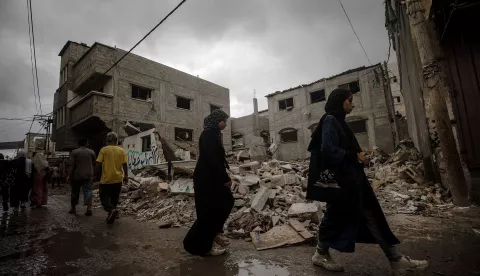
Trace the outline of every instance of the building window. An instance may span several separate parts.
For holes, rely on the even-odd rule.
[[[236,133],[232,134],[232,147],[236,148],[245,146],[244,145],[243,140],[243,135],[240,133]]]
[[[45,149],[45,147],[46,143],[45,138],[41,137],[36,137],[32,138],[34,139],[34,146],[36,151],[40,151]]]
[[[284,129],[279,132],[280,136],[280,139],[282,143],[286,143],[297,142],[298,140],[298,132],[296,129],[290,128],[286,128],[288,129]]]
[[[144,100],[151,99],[151,89],[140,87],[135,85],[131,85],[132,89],[132,98]]]
[[[61,86],[67,81],[68,77],[68,65],[67,65],[61,70],[60,75],[60,86]]]
[[[397,83],[398,79],[397,81],[397,77],[393,77],[392,80],[392,82]]]
[[[366,124],[366,120],[355,120],[357,121],[353,121],[347,122],[349,126],[353,133],[366,133],[367,131]]]
[[[151,135],[146,135],[148,136],[141,137],[142,143],[142,152],[152,151],[151,150]]]
[[[270,143],[270,135],[268,131],[264,130],[260,132],[260,136],[262,137],[265,144],[269,145]]]
[[[323,101],[325,101],[325,91],[323,88],[322,90],[311,92],[310,95],[311,103],[315,103]]]
[[[193,141],[193,130],[189,129],[177,128],[175,128],[175,140],[180,141]]]
[[[210,112],[212,112],[217,109],[222,109],[218,106],[212,105],[210,105]]]
[[[360,92],[360,88],[359,81],[357,81],[359,80],[344,84],[338,86],[338,88],[345,89],[346,89],[354,93]]]
[[[399,96],[395,96],[394,99],[394,104],[400,104],[401,102],[401,97]]]
[[[191,108],[191,100],[186,98],[177,96],[177,102],[176,107],[178,108],[190,110]]]
[[[56,127],[57,129],[65,125],[66,119],[66,107],[64,106],[62,107],[61,107],[55,112],[56,116]]]
[[[293,102],[293,98],[286,98],[288,99],[281,100],[277,103],[279,103],[279,110],[289,110],[293,109],[294,105]]]

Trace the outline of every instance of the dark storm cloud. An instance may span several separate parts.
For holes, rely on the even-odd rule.
[[[264,95],[338,73],[368,63],[337,1],[317,0],[287,1],[271,0],[189,0],[133,52],[230,88],[233,116],[246,115],[252,111],[253,88],[257,91],[261,109],[267,108]],[[134,2],[125,0],[79,1],[33,0],[33,4],[40,88],[44,113],[52,111],[53,94],[58,87],[59,58],[58,53],[68,39],[89,44],[96,41],[128,49],[173,8],[179,1],[161,1],[147,0]],[[7,0],[0,2],[0,117],[27,117],[36,113],[33,97],[28,36],[26,1]],[[379,0],[343,0],[345,7],[373,63],[377,63],[386,59],[388,41],[384,26],[383,2]],[[4,122],[0,122],[0,141],[8,139],[22,139],[22,135],[28,130],[29,124],[23,124],[9,131],[2,131]]]

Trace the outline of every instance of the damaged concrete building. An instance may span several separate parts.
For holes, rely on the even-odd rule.
[[[371,150],[376,146],[387,152],[391,152],[394,147],[393,120],[389,115],[386,102],[386,90],[382,82],[383,67],[379,64],[371,66],[353,69],[328,78],[324,78],[314,82],[267,95],[270,131],[271,141],[279,146],[274,158],[281,160],[290,160],[309,157],[307,149],[311,136],[323,114],[327,97],[335,88],[345,88],[358,91],[354,96],[353,102],[355,106],[354,111],[347,117],[347,121],[355,134],[360,144],[364,150]]]
[[[75,148],[79,137],[87,137],[93,150],[98,151],[104,144],[104,136],[110,131],[118,132],[121,143],[125,137],[137,132],[155,128],[173,149],[182,148],[194,153],[199,136],[203,128],[203,120],[212,110],[220,108],[230,115],[229,89],[134,54],[129,54],[120,62],[105,74],[108,69],[127,52],[124,50],[98,43],[89,46],[85,44],[68,41],[60,52],[60,84],[54,96],[54,118],[52,138],[56,143],[57,149],[63,151]],[[224,133],[224,144],[226,149],[231,149],[230,125]],[[145,149],[152,148],[147,145]]]
[[[259,160],[265,158],[270,141],[269,126],[269,119],[264,115],[262,116],[258,110],[258,103],[256,98],[253,99],[254,109],[253,114],[237,118],[232,118],[231,123],[232,149],[235,151],[246,151],[252,160]],[[264,110],[262,113],[267,114]]]

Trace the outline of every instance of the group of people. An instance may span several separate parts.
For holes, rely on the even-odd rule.
[[[354,109],[352,92],[344,89],[335,89],[329,96],[325,106],[325,112],[313,134],[308,150],[311,154],[308,176],[307,199],[327,202],[326,209],[317,233],[318,243],[312,259],[312,263],[330,271],[344,271],[343,266],[335,261],[330,254],[330,248],[343,252],[354,252],[356,243],[374,243],[379,245],[390,262],[393,273],[401,273],[424,269],[429,265],[427,261],[410,259],[399,252],[396,246],[400,242],[392,232],[365,173],[364,168],[369,165],[369,161],[365,156],[355,136],[344,119]],[[224,254],[230,241],[223,234],[223,227],[234,205],[234,201],[230,188],[231,184],[221,132],[225,127],[229,116],[221,110],[216,109],[204,121],[204,128],[199,140],[199,156],[194,174],[195,203],[197,219],[183,240],[185,250],[194,255],[213,256]],[[325,189],[317,189],[323,185],[321,181],[336,184],[334,189],[327,185]]]
[[[0,186],[1,190],[3,211],[7,213],[11,207],[16,211],[26,209],[29,202],[31,208],[37,208],[47,204],[48,194],[47,178],[45,177],[49,169],[49,164],[45,157],[42,153],[38,153],[33,156],[33,160],[29,159],[25,151],[20,150],[14,160],[8,160],[0,153]]]
[[[69,159],[69,165],[67,181],[71,186],[71,205],[70,214],[76,215],[76,207],[79,202],[80,191],[82,188],[84,199],[84,203],[87,207],[85,214],[87,216],[92,216],[92,188],[95,177],[100,176],[100,181],[99,192],[102,205],[107,214],[106,222],[112,225],[119,215],[117,206],[121,190],[122,183],[127,182],[128,180],[127,157],[123,148],[118,146],[118,137],[116,133],[111,132],[106,135],[107,146],[103,147],[100,151],[97,158],[94,151],[88,148],[88,140],[83,138],[78,140],[79,147],[71,152]]]

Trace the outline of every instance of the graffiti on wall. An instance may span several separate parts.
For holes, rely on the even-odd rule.
[[[131,170],[141,169],[147,165],[152,165],[161,163],[165,162],[165,158],[163,152],[162,144],[160,141],[158,134],[154,132],[151,145],[151,150],[147,151],[142,151],[142,145],[134,143],[137,141],[136,136],[144,137],[146,135],[144,133],[140,133],[132,137],[128,137],[124,142],[123,146],[126,152],[128,160],[127,166]]]

